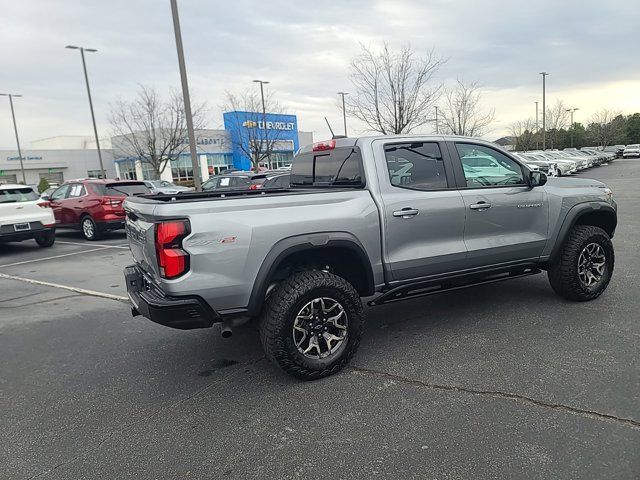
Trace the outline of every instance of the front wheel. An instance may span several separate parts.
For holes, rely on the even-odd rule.
[[[359,295],[352,285],[343,278],[328,272],[315,270],[296,273],[277,286],[270,295],[266,303],[260,323],[260,334],[264,350],[268,358],[289,374],[301,379],[310,380],[322,378],[337,372],[347,364],[355,353],[359,345],[363,329],[362,304]]]
[[[53,246],[55,242],[55,232],[47,232],[45,233],[39,234],[35,236],[35,240],[40,247],[47,248]]]
[[[573,227],[557,259],[548,266],[548,277],[553,290],[559,295],[570,300],[581,301],[593,300],[602,294],[607,287],[613,274],[614,264],[614,251],[610,237],[604,230],[595,226],[580,225]]]

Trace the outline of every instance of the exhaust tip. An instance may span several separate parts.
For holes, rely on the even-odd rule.
[[[233,331],[231,327],[228,325],[223,325],[221,329],[221,336],[224,338],[229,338],[233,335]]]

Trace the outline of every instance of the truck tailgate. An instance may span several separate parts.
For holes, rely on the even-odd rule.
[[[155,250],[155,231],[153,214],[156,207],[154,204],[146,203],[135,203],[125,202],[124,208],[127,214],[125,229],[132,255],[137,264],[146,272],[157,278],[158,272],[157,262]]]

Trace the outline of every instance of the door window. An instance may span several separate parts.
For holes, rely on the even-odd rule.
[[[77,198],[85,195],[86,191],[83,185],[81,184],[71,184],[69,189],[68,198]]]
[[[456,148],[461,161],[466,181],[467,187],[473,188],[515,185],[525,185],[524,177],[521,165],[505,155],[491,148],[480,145],[472,144],[456,143]]]
[[[67,184],[62,186],[53,192],[50,198],[53,200],[61,200],[67,197],[67,194],[69,190],[70,186],[70,185]]]
[[[431,190],[446,189],[448,185],[443,158],[438,144],[434,142],[412,142],[410,143],[393,144],[385,146],[385,156],[391,184],[397,187],[419,190]]]

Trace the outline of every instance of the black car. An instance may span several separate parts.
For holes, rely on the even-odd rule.
[[[246,172],[233,172],[226,174],[220,174],[212,177],[202,184],[202,191],[248,190],[258,189],[267,177],[264,173]]]
[[[285,189],[290,187],[290,171],[284,172],[267,173],[264,181],[261,186],[262,189]]]

